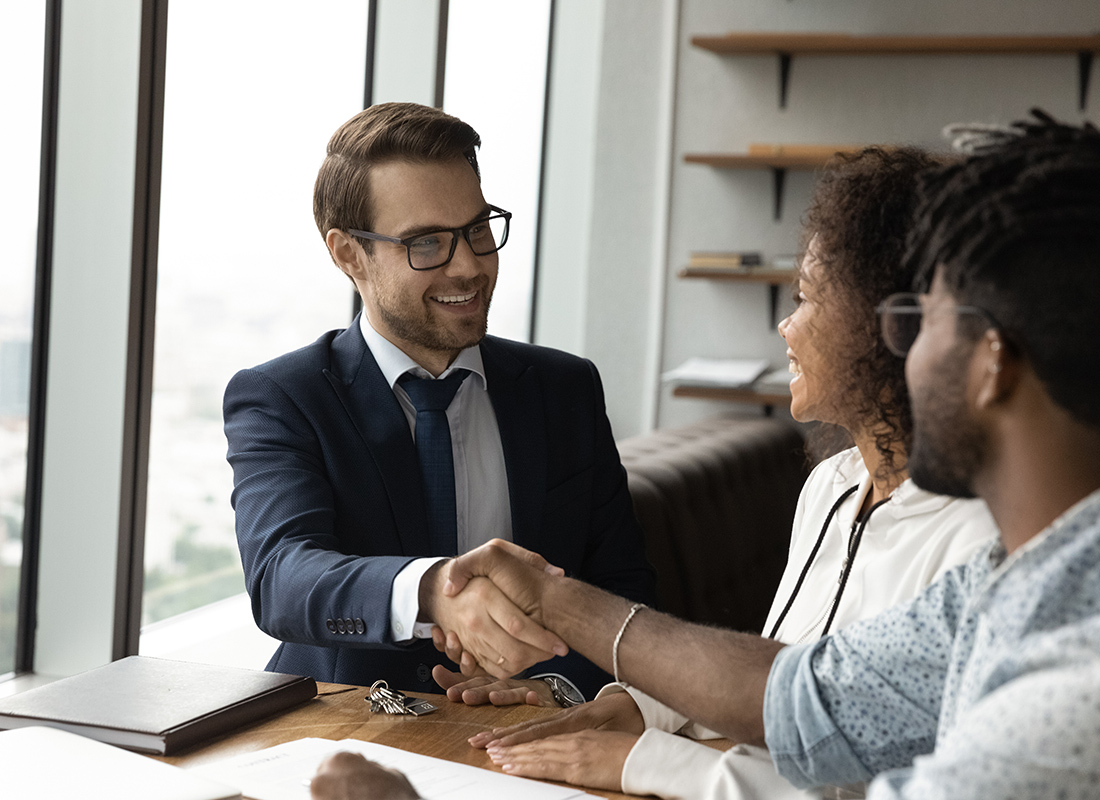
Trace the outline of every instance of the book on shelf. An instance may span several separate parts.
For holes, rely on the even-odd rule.
[[[313,678],[245,669],[138,656],[133,656],[0,700],[0,730],[40,725],[61,729],[139,752],[167,755],[218,736],[311,699],[318,693]]]
[[[716,359],[692,357],[674,369],[665,372],[662,376],[664,380],[686,385],[731,388],[748,388],[770,367],[767,359]]]
[[[36,800],[146,800],[233,800],[241,797],[241,792],[230,784],[81,736],[53,728],[32,726],[0,732],[0,797],[13,799],[32,798]]]
[[[761,266],[763,261],[760,251],[728,252],[698,252],[691,252],[688,269],[731,270],[740,271]]]

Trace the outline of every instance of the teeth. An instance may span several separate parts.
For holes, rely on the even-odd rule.
[[[798,362],[791,358],[789,361],[788,371],[792,374],[797,376],[801,374],[800,366],[799,366]]]
[[[435,301],[448,304],[459,304],[467,302],[474,298],[476,296],[476,292],[463,295],[439,296],[433,298]]]

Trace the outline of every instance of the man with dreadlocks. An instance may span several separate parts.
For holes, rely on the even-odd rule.
[[[1001,537],[911,601],[810,644],[792,646],[679,621],[548,570],[541,558],[507,542],[490,543],[452,562],[444,593],[457,594],[471,575],[486,575],[542,625],[625,682],[738,742],[766,742],[779,773],[799,787],[869,781],[871,798],[1096,798],[1100,792],[1100,131],[1062,126],[1039,113],[1037,122],[1016,124],[1015,133],[961,161],[927,172],[907,258],[917,271],[920,294],[895,294],[880,306],[883,337],[894,352],[905,356],[914,418],[914,442],[908,466],[915,483],[934,492],[986,499]],[[708,798],[740,798],[735,775],[715,775]],[[516,772],[506,755],[495,761]]]

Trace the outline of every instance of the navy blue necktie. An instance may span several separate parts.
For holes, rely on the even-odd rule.
[[[463,380],[471,373],[467,370],[456,370],[443,379],[423,379],[407,373],[398,379],[417,411],[415,441],[425,490],[430,541],[433,554],[449,556],[457,555],[457,527],[456,496],[452,444],[446,411]]]

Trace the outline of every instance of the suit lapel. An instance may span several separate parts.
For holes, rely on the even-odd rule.
[[[537,551],[541,535],[540,524],[545,493],[547,464],[544,398],[537,368],[518,361],[497,339],[487,337],[480,343],[489,394],[496,415],[503,448],[509,490],[513,540],[520,545]]]
[[[432,555],[429,540],[425,501],[415,448],[405,415],[362,337],[358,315],[352,325],[334,338],[331,349],[331,368],[323,370],[356,429],[364,441],[386,489],[398,534],[403,544],[404,555],[417,556]]]

